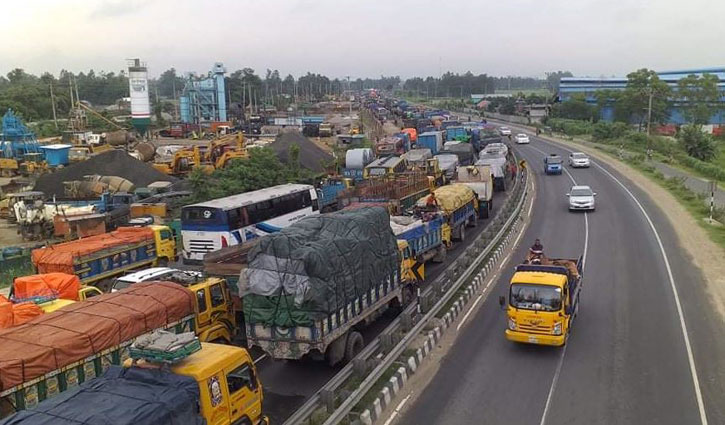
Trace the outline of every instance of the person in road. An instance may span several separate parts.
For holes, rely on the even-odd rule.
[[[540,239],[537,238],[532,246],[531,245],[530,251],[533,253],[543,253],[543,250],[544,248],[540,240]]]

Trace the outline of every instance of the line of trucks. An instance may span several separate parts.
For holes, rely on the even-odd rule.
[[[393,179],[347,188],[343,211],[306,218],[285,229],[243,245],[231,246],[205,256],[204,275],[191,279],[136,284],[108,294],[114,279],[133,270],[165,265],[177,259],[174,235],[168,226],[121,228],[113,232],[33,250],[32,259],[38,274],[63,273],[79,277],[79,289],[66,304],[22,324],[0,330],[0,390],[0,416],[12,415],[3,424],[94,422],[92,407],[104,408],[98,399],[111,384],[120,390],[108,398],[128,414],[113,423],[151,423],[129,413],[136,407],[125,403],[123,394],[131,394],[143,383],[169,395],[169,399],[190,401],[172,406],[168,417],[186,417],[192,423],[268,423],[262,412],[262,390],[253,360],[242,346],[258,346],[274,359],[299,359],[307,355],[333,365],[353,359],[365,345],[360,329],[388,309],[399,309],[413,298],[417,283],[425,279],[425,263],[445,261],[446,250],[465,237],[467,228],[489,212],[496,179],[491,165],[472,165],[457,169],[460,182],[440,187],[431,184],[431,177],[407,179],[407,185]],[[202,348],[170,367],[152,367],[153,373],[128,362],[133,343],[141,336],[160,330],[176,333],[194,332]],[[88,285],[94,285],[107,293],[88,292]],[[71,417],[65,422],[59,422],[60,412]],[[200,406],[190,414],[184,406]],[[186,379],[187,386],[179,385],[177,378]]]
[[[34,250],[31,258],[39,274],[63,273],[77,277],[80,285],[75,299],[28,322],[0,331],[0,338],[15,342],[0,345],[0,403],[4,415],[37,405],[33,412],[45,409],[44,399],[54,406],[54,396],[79,387],[86,395],[111,365],[122,365],[128,357],[128,348],[137,337],[157,329],[194,332],[204,345],[189,361],[204,364],[204,374],[218,376],[222,399],[232,403],[236,400],[229,385],[222,382],[228,361],[218,357],[249,359],[249,354],[240,346],[259,346],[275,359],[298,359],[308,354],[334,364],[353,358],[365,345],[358,329],[389,308],[398,308],[412,299],[415,282],[424,279],[426,261],[444,261],[446,248],[466,234],[460,229],[476,224],[479,205],[472,189],[460,183],[434,189],[435,204],[426,196],[410,207],[409,214],[390,217],[386,207],[359,208],[379,204],[362,200],[339,212],[310,218],[250,245],[238,246],[209,254],[205,260],[205,277],[174,283],[135,284],[116,292],[83,296],[91,284],[107,289],[109,280],[133,270],[167,263],[176,257],[171,230],[165,226],[122,228],[109,234],[91,237]],[[264,423],[260,409],[245,406],[261,406],[262,392],[253,362],[242,361],[254,379],[247,379],[251,399],[225,411],[227,416],[238,411],[252,423]],[[200,405],[215,403],[204,389],[201,371],[196,376],[188,369],[173,367],[169,373],[193,377],[199,385]],[[139,304],[140,297],[164,301],[163,314]],[[75,398],[65,397],[63,410],[82,412],[86,408]],[[202,407],[200,414],[210,423],[234,423],[232,416],[221,422],[212,421]],[[217,349],[217,343],[236,345]],[[134,331],[124,332],[124,326],[132,326]],[[295,271],[295,279],[289,280],[289,272]],[[293,241],[306,241],[297,247]],[[30,350],[31,345],[45,348]],[[100,324],[113,321],[114,326]]]

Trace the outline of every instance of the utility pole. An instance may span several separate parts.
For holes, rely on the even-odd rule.
[[[348,100],[349,102],[349,116],[352,117],[352,92],[350,89],[350,77],[349,75],[345,77],[347,77],[348,85],[348,90],[350,91]]]
[[[56,113],[56,108],[52,82],[48,85],[50,86],[51,104],[52,106],[53,118],[56,130],[58,130],[58,125]]]
[[[74,84],[75,86],[76,102],[80,102],[80,100],[78,92],[78,88],[77,81],[74,75],[73,78]]]
[[[647,129],[647,133],[648,137],[650,135],[651,121],[652,106],[653,98],[653,88],[650,86],[649,92],[648,107]]]

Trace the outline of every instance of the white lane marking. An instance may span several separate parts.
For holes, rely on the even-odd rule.
[[[520,232],[518,236],[512,246],[512,247],[516,247],[518,244],[518,243],[523,235],[524,232]]]
[[[476,299],[473,304],[461,320],[456,329],[456,331],[459,331],[462,326],[463,326],[470,315],[474,310],[479,301],[482,299],[483,293],[476,298]]]
[[[541,418],[540,425],[545,425],[546,419],[551,403],[552,398],[562,369],[566,350],[568,345],[565,344],[562,350],[561,354],[554,377],[547,398],[544,410]]]
[[[409,394],[401,401],[392,413],[390,417],[385,421],[384,425],[390,425],[395,418],[411,396],[413,394]]]
[[[667,272],[670,285],[672,291],[676,306],[687,355],[698,407],[701,425],[707,425],[708,422],[693,354],[689,336],[680,300],[667,254],[659,234],[650,217],[640,202],[636,197],[622,182],[606,169],[596,162],[592,161],[593,164],[607,175],[619,185],[630,197],[636,204],[648,223],[657,241]],[[545,143],[552,144],[568,152],[575,152],[555,142],[545,141]]]
[[[530,170],[529,173],[530,177],[531,176],[530,180],[532,185],[532,194],[535,194],[535,179],[533,178],[533,174]],[[533,201],[533,197],[532,197],[528,211],[527,216],[530,217],[532,212],[534,202]]]
[[[511,255],[511,253],[509,253],[504,259],[501,263],[499,270],[502,269],[510,257]]]
[[[267,354],[262,354],[261,356],[254,360],[254,364],[256,364],[260,361],[266,358],[267,356]]]

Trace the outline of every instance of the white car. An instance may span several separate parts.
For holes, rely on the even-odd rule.
[[[516,135],[516,143],[519,144],[529,144],[530,142],[528,135],[521,133],[520,133]]]
[[[510,128],[504,126],[499,128],[499,131],[502,136],[510,136],[512,133]]]
[[[586,154],[579,152],[574,152],[569,155],[568,162],[569,166],[576,168],[586,168],[590,167],[590,158]]]
[[[197,281],[202,277],[202,273],[195,271],[184,271],[167,267],[153,267],[116,278],[111,285],[111,293],[128,287],[133,284],[143,282],[158,280],[168,280],[180,283]]]
[[[591,211],[595,211],[595,198],[596,194],[589,186],[583,185],[576,186],[572,186],[571,191],[565,195],[569,198],[569,210],[572,211],[578,210]]]

